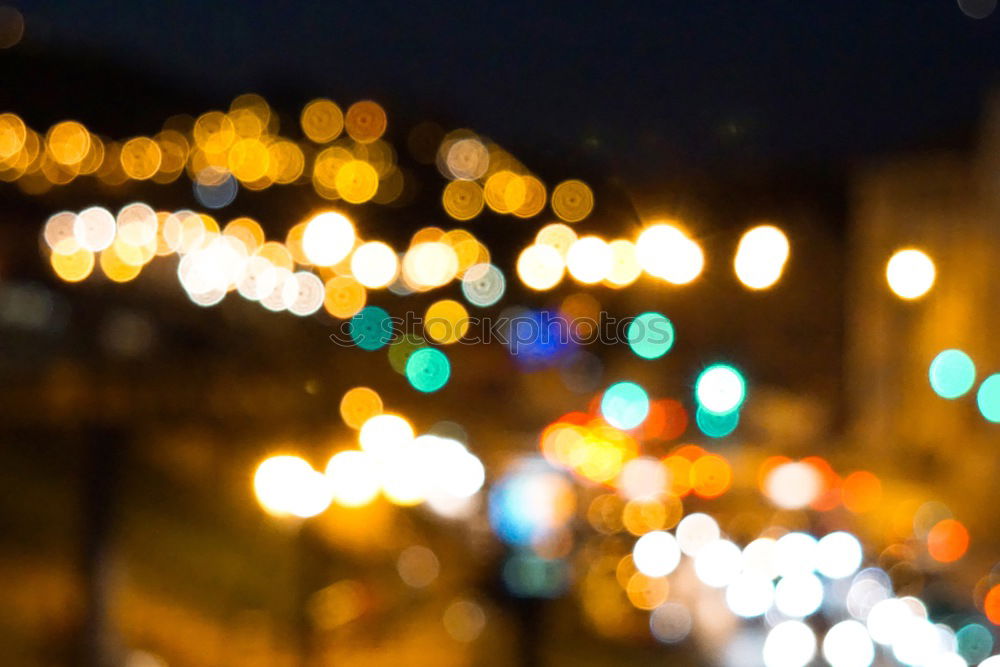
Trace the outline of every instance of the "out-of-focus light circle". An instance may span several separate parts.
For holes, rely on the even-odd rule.
[[[1000,656],[992,656],[980,663],[978,667],[1000,667]]]
[[[886,277],[889,285],[893,292],[903,299],[910,300],[916,299],[924,295],[930,290],[934,283],[936,275],[936,270],[933,262],[927,254],[917,249],[909,248],[898,251],[889,259],[886,269]]]
[[[756,574],[772,580],[779,576],[776,557],[776,542],[773,538],[762,537],[754,540],[744,547],[742,554],[743,563],[742,568],[744,573]]]
[[[472,642],[479,637],[486,625],[487,618],[482,606],[472,600],[459,599],[449,605],[443,614],[442,621],[446,631],[454,640],[464,643]]]
[[[776,586],[774,602],[777,609],[785,616],[799,618],[808,616],[817,611],[822,603],[824,595],[823,585],[820,579],[813,574],[799,574],[788,575],[779,580]]]
[[[659,460],[651,457],[638,457],[627,462],[623,467],[618,480],[618,487],[621,494],[626,498],[631,499],[654,498],[662,494],[666,489],[668,480],[667,469]]]
[[[871,609],[866,620],[867,629],[871,638],[877,643],[884,645],[892,645],[906,625],[907,621],[913,617],[913,611],[901,600],[897,598],[890,598],[875,604]]]
[[[682,552],[691,557],[696,557],[699,551],[707,544],[719,539],[720,531],[718,524],[711,516],[703,513],[694,513],[688,515],[681,520],[676,529],[677,541]]]
[[[746,391],[746,384],[742,375],[733,367],[723,364],[715,364],[705,369],[698,377],[695,388],[695,396],[700,406],[709,412],[716,414],[726,414],[739,408],[745,399]]]
[[[419,391],[427,393],[435,392],[447,384],[451,371],[450,363],[446,355],[436,348],[425,347],[414,351],[406,361],[405,372],[407,378],[411,385]]]
[[[301,240],[303,252],[310,262],[317,266],[331,266],[346,258],[353,248],[355,240],[355,230],[353,224],[342,214],[330,210],[316,215],[307,222]]]
[[[359,283],[368,288],[381,288],[387,286],[396,278],[399,268],[399,260],[392,248],[383,242],[374,241],[364,243],[354,250],[351,259],[351,273]]]
[[[194,194],[198,202],[207,208],[214,209],[221,209],[232,203],[237,196],[239,187],[236,179],[230,173],[221,178],[197,179],[193,185]]]
[[[422,545],[413,545],[404,549],[397,559],[397,572],[405,584],[413,588],[423,588],[431,584],[438,576],[440,569],[440,564],[438,558],[432,550]]]
[[[640,265],[649,274],[676,285],[682,285],[690,282],[699,276],[704,266],[704,255],[699,245],[688,237],[678,228],[669,224],[654,224],[644,230],[636,240],[636,256]]]
[[[726,604],[731,611],[738,616],[745,618],[751,618],[763,615],[772,606],[774,595],[774,588],[771,579],[758,573],[748,573],[744,572],[734,579],[728,586],[726,590]]]
[[[566,266],[571,276],[579,282],[585,284],[595,284],[605,279],[611,271],[613,256],[610,246],[603,240],[596,236],[586,236],[579,239],[570,247],[566,257]]]
[[[779,228],[771,225],[762,225],[747,231],[741,238],[734,260],[734,268],[738,278],[747,288],[761,290],[773,286],[780,278],[789,255],[790,247],[787,237]]]
[[[349,507],[360,507],[374,501],[380,490],[378,463],[367,451],[346,450],[337,453],[330,460],[326,468],[325,473],[330,484],[333,495],[333,501],[342,506]]]
[[[1000,423],[1000,373],[991,375],[984,380],[977,391],[977,404],[980,412],[984,418],[991,422]]]
[[[997,0],[956,0],[961,11],[967,16],[974,19],[983,19],[989,17],[997,8]]]
[[[974,664],[984,660],[991,654],[994,646],[993,634],[984,625],[977,623],[969,623],[958,630],[956,634],[957,649],[960,655],[970,663]]]
[[[676,538],[670,533],[663,531],[652,531],[640,537],[636,542],[633,549],[632,556],[636,569],[640,572],[651,577],[663,577],[674,571],[679,564],[681,556],[681,552]]]
[[[551,223],[541,228],[537,233],[535,239],[535,244],[551,246],[556,249],[562,257],[566,256],[570,248],[576,241],[578,237],[577,233],[569,226],[563,223]]]
[[[699,550],[695,559],[695,572],[698,578],[705,584],[714,588],[721,588],[726,586],[734,580],[740,572],[741,564],[741,551],[735,544],[728,540],[720,539],[708,543]]]
[[[442,286],[454,279],[459,270],[459,260],[454,248],[442,242],[434,241],[416,243],[405,254],[403,260],[403,276],[413,288],[424,290]]]
[[[858,539],[852,534],[843,531],[831,532],[819,540],[817,546],[817,572],[831,579],[840,579],[853,575],[861,565],[863,557],[862,547]]]
[[[117,231],[115,218],[106,208],[95,206],[84,210],[75,218],[73,229],[75,238],[82,248],[95,252],[108,248],[114,240]]]
[[[389,343],[393,337],[392,321],[387,312],[382,308],[375,306],[367,306],[352,317],[349,322],[350,334],[356,345],[362,349],[372,351],[380,349]]]
[[[970,539],[968,531],[962,523],[954,519],[948,518],[936,523],[927,533],[928,554],[938,562],[947,563],[954,562],[963,557],[968,549]]]
[[[301,271],[293,274],[283,284],[282,291],[286,309],[293,314],[300,316],[308,316],[318,311],[323,305],[325,294],[325,287],[321,279],[315,274],[308,271]]]
[[[675,602],[666,602],[653,610],[650,616],[650,626],[651,634],[660,642],[666,644],[675,644],[684,640],[689,634],[692,628],[692,619],[690,613],[685,605]]]
[[[84,248],[77,248],[73,251],[68,253],[53,252],[50,258],[50,262],[53,270],[59,278],[67,282],[78,282],[87,278],[92,272],[95,265],[94,253]]]
[[[634,354],[645,359],[656,359],[661,357],[670,350],[674,342],[674,328],[670,320],[660,313],[650,311],[639,315],[630,323],[627,332],[628,345]]]
[[[468,332],[470,321],[467,310],[457,301],[450,299],[442,299],[428,306],[424,319],[424,332],[428,338],[437,343],[445,345],[458,342]]]
[[[256,497],[264,509],[277,516],[290,515],[305,518],[317,515],[327,508],[332,498],[326,478],[311,467],[308,462],[297,456],[273,456],[262,462],[256,470],[253,481]]]
[[[365,422],[360,429],[359,440],[361,449],[380,460],[388,458],[413,441],[414,437],[413,428],[407,420],[401,416],[389,414],[381,414],[372,417]]]
[[[584,219],[591,213],[594,205],[593,191],[583,182],[578,180],[568,180],[560,183],[554,188],[551,198],[551,205],[554,213],[564,221],[574,223]]]
[[[605,392],[601,402],[601,414],[608,423],[617,428],[624,430],[630,430],[639,426],[648,416],[650,407],[649,398],[645,390],[637,384],[630,382],[620,382],[610,386]]]
[[[468,268],[463,277],[461,287],[463,294],[470,304],[481,307],[487,307],[496,304],[502,297],[505,291],[506,283],[503,273],[498,267],[487,263],[479,263]]]
[[[540,291],[548,290],[556,286],[562,279],[565,269],[565,262],[562,255],[553,247],[548,245],[534,244],[524,249],[519,256],[517,262],[517,273],[523,283],[529,288]]]
[[[816,499],[822,490],[823,480],[818,470],[812,465],[802,462],[789,462],[777,466],[768,472],[764,482],[764,493],[778,508],[791,510],[804,508]]]
[[[732,434],[739,425],[740,417],[740,412],[736,410],[720,415],[709,412],[699,406],[696,411],[695,419],[697,427],[707,436],[713,438],[722,438]]]
[[[945,399],[953,399],[961,396],[970,390],[975,382],[976,370],[974,362],[965,352],[957,349],[951,349],[943,351],[936,356],[929,367],[929,377],[931,386],[935,393]]]
[[[811,628],[800,621],[791,620],[780,623],[770,630],[765,641],[763,652],[763,659],[765,667],[804,667],[811,662],[816,652],[816,638]]]
[[[782,576],[789,576],[795,574],[809,574],[816,568],[818,547],[817,540],[810,535],[802,532],[791,532],[780,537],[775,544],[775,562],[777,570]]]
[[[833,667],[868,667],[873,663],[875,656],[874,646],[864,625],[854,620],[847,620],[838,623],[829,629],[823,641],[822,652],[825,659]]]
[[[359,386],[348,390],[341,399],[339,410],[344,423],[349,427],[356,430],[360,429],[369,419],[383,413],[383,402],[379,394],[369,387]]]

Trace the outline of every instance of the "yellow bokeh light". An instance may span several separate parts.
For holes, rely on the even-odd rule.
[[[626,593],[631,603],[638,609],[649,611],[655,609],[668,600],[670,588],[669,580],[665,577],[651,577],[637,571],[630,577],[626,586]]]
[[[570,248],[566,257],[566,266],[571,276],[579,282],[585,284],[595,284],[605,279],[611,272],[613,261],[613,255],[612,250],[608,244],[597,236],[586,236],[577,240]]]
[[[402,267],[402,275],[407,284],[418,290],[425,290],[443,286],[455,278],[459,270],[459,262],[457,254],[453,248],[447,244],[439,241],[418,243],[409,248],[404,257]]]
[[[340,196],[347,202],[357,204],[370,200],[376,193],[378,186],[378,175],[373,165],[361,160],[351,160],[341,166],[337,171],[335,178],[335,186]]]
[[[162,158],[160,147],[155,141],[147,137],[136,137],[129,140],[122,145],[119,158],[123,169],[128,176],[136,180],[146,180],[152,178],[159,170]]]
[[[78,282],[87,278],[91,273],[95,264],[94,252],[78,246],[74,251],[63,253],[54,251],[50,257],[50,262],[53,270],[59,278],[67,282]]]
[[[428,338],[441,344],[451,344],[457,342],[467,333],[470,324],[468,313],[464,306],[457,301],[446,299],[435,302],[426,310],[424,322],[424,331]]]
[[[413,427],[404,417],[394,414],[381,414],[373,416],[364,422],[359,433],[359,442],[361,449],[376,457],[380,462],[389,459],[398,454],[400,450],[413,442],[415,435]]]
[[[226,224],[222,232],[226,236],[231,236],[242,242],[246,249],[248,254],[253,254],[265,243],[265,235],[261,225],[254,220],[248,217],[240,217],[232,220]]]
[[[337,276],[326,281],[323,307],[332,316],[343,319],[349,318],[356,314],[365,306],[367,299],[367,292],[364,286],[354,278],[350,276]]]
[[[524,249],[519,256],[516,269],[521,281],[529,288],[541,291],[550,289],[559,284],[564,274],[566,266],[562,255],[553,246],[534,244]]]
[[[636,241],[636,254],[638,262],[647,273],[676,285],[686,284],[697,278],[704,268],[704,255],[700,246],[675,225],[661,223],[645,228]]]
[[[362,244],[351,255],[350,270],[359,283],[368,288],[381,288],[390,284],[398,276],[399,266],[398,258],[393,248],[382,242],[375,241]]]
[[[202,115],[195,121],[192,133],[195,143],[201,150],[208,154],[223,154],[233,143],[237,137],[235,127],[231,119],[225,114],[219,111],[212,111]]]
[[[63,121],[51,127],[46,137],[46,148],[48,153],[56,163],[66,166],[78,165],[86,156],[90,148],[91,141],[89,132],[83,125],[75,121]]]
[[[374,501],[380,492],[379,468],[376,461],[367,452],[354,450],[340,451],[331,458],[326,468],[326,474],[333,496],[333,501],[344,507],[361,507]]]
[[[527,197],[527,187],[523,178],[514,172],[507,170],[500,170],[490,176],[487,180],[484,187],[484,195],[487,206],[492,210],[498,213],[510,213],[524,205]]]
[[[294,260],[288,248],[276,241],[270,241],[263,244],[256,254],[265,258],[276,267],[285,269],[291,271],[294,267]]]
[[[138,265],[131,264],[119,255],[116,244],[114,244],[100,253],[99,261],[101,269],[105,276],[114,282],[121,283],[129,282],[138,276],[142,267],[141,261]]]
[[[360,143],[368,143],[376,141],[384,134],[387,126],[387,120],[385,112],[381,106],[374,101],[367,100],[354,103],[348,108],[344,121],[346,131],[351,138]]]
[[[484,206],[484,194],[481,186],[474,181],[456,180],[448,183],[442,194],[442,204],[447,214],[455,220],[463,221],[472,219],[479,215]]]
[[[305,164],[305,157],[298,145],[290,141],[280,140],[269,143],[267,147],[269,155],[267,176],[275,183],[284,184],[292,183],[303,175]]]
[[[577,233],[569,226],[563,223],[551,223],[541,228],[536,235],[535,243],[538,244],[551,246],[558,250],[561,256],[566,257],[571,246],[575,243],[578,238]]]
[[[557,185],[553,191],[551,199],[552,211],[562,220],[572,223],[578,222],[589,216],[592,211],[594,204],[593,192],[584,182],[577,180],[567,180]]]
[[[11,113],[4,113],[0,115],[0,161],[6,161],[12,158],[21,151],[25,143],[28,134],[26,126],[21,118],[15,114]]]
[[[340,213],[332,211],[325,211],[314,216],[306,223],[302,237],[302,249],[309,262],[317,266],[331,266],[347,257],[353,248],[356,236],[354,226],[348,218]]]
[[[229,150],[227,165],[233,176],[242,182],[252,182],[264,178],[268,173],[270,162],[270,154],[266,145],[257,138],[244,138],[235,142]]]
[[[790,244],[785,234],[778,228],[772,225],[761,225],[747,231],[740,240],[734,260],[734,269],[738,278],[746,287],[756,290],[766,289],[774,285],[780,278],[790,253]]]
[[[515,216],[522,218],[529,218],[538,215],[545,207],[547,195],[546,189],[543,183],[536,177],[529,175],[521,178],[525,187],[525,194],[522,205],[512,211]]]
[[[383,401],[376,391],[368,387],[361,386],[352,388],[345,393],[341,400],[339,408],[340,414],[345,424],[353,429],[358,430],[371,418],[383,413]]]
[[[894,253],[886,265],[886,276],[889,286],[896,295],[905,300],[913,300],[924,296],[932,287],[936,278],[936,271],[934,263],[928,255],[922,251],[914,248],[905,248]]]
[[[293,516],[301,518],[308,518],[322,513],[329,505],[332,499],[332,493],[326,476],[314,470],[310,464],[298,456],[283,455],[270,457],[262,462],[256,469],[253,480],[254,491],[258,501],[267,512],[276,516]]]
[[[638,262],[635,244],[625,239],[617,239],[610,243],[612,258],[611,268],[606,278],[606,282],[614,287],[625,287],[636,281],[641,274],[642,268]]]

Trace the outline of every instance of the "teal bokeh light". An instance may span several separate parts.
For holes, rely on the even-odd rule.
[[[648,395],[642,387],[632,382],[619,382],[609,387],[604,393],[601,403],[601,413],[605,420],[611,425],[619,429],[628,430],[635,428],[641,424],[649,414],[650,404]]]
[[[977,404],[980,411],[984,418],[991,422],[1000,423],[1000,374],[993,374],[985,379],[978,389],[977,396]]]
[[[703,434],[709,437],[716,438],[722,438],[731,434],[737,427],[739,423],[740,414],[738,410],[734,410],[728,413],[722,414],[714,414],[707,411],[699,406],[696,412],[696,424]]]
[[[630,348],[634,354],[645,359],[656,359],[666,354],[671,348],[674,342],[674,328],[670,320],[660,313],[651,311],[639,315],[630,324],[627,331],[627,338]]]
[[[992,654],[994,643],[992,633],[985,626],[978,623],[969,623],[957,631],[956,636],[958,653],[970,664],[977,664],[984,660]]]
[[[407,379],[414,388],[421,392],[430,393],[441,389],[448,381],[451,370],[450,363],[446,355],[436,348],[426,347],[415,350],[406,361],[405,372]]]
[[[392,324],[388,313],[382,308],[375,306],[367,306],[353,316],[349,322],[350,334],[356,345],[362,349],[370,351],[378,350],[388,344],[392,337]]]
[[[968,392],[974,386],[976,370],[973,360],[964,352],[957,349],[947,349],[938,354],[930,364],[929,373],[930,384],[935,393],[945,399],[955,399]]]

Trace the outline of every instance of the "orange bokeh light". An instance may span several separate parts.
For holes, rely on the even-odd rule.
[[[845,507],[853,513],[865,513],[875,508],[881,500],[882,494],[882,486],[880,480],[873,473],[866,471],[856,471],[844,478],[842,485],[842,500]]]
[[[932,558],[943,563],[951,563],[961,558],[967,551],[970,540],[968,531],[962,523],[953,519],[945,519],[935,524],[927,534],[927,545],[928,551]]]

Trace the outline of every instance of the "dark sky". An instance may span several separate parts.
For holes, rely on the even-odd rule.
[[[239,92],[301,91],[302,95],[329,96],[343,103],[365,96],[383,101],[390,112],[435,116],[475,128],[514,148],[594,155],[636,172],[679,161],[770,160],[836,160],[923,142],[975,121],[984,93],[1000,71],[1000,11],[980,21],[965,16],[954,0],[661,0],[657,2],[375,2],[210,2],[203,0],[133,2],[37,0],[23,5],[29,37],[42,45],[59,45],[95,51],[223,103]]]

